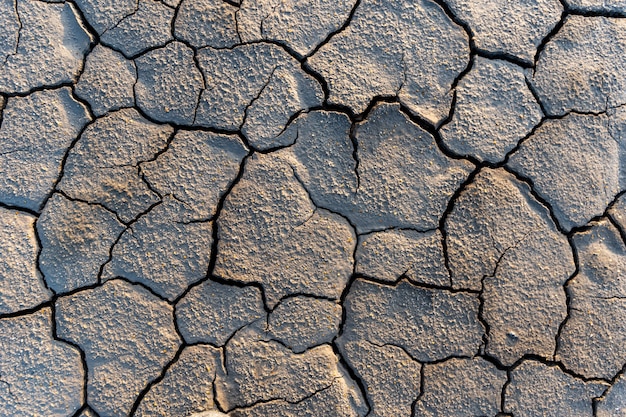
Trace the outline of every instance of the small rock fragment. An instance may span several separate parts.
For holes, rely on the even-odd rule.
[[[481,346],[484,329],[478,319],[479,300],[477,295],[459,292],[455,293],[445,290],[436,290],[417,287],[403,280],[395,286],[389,286],[357,279],[351,286],[344,304],[346,315],[343,332],[339,340],[340,346],[350,342],[367,341],[380,346],[389,344],[403,348],[414,359],[421,362],[437,361],[452,356],[474,356]]]
[[[563,115],[572,110],[580,112],[600,112],[626,103],[626,56],[622,53],[626,48],[626,21],[620,18],[592,17],[569,15],[562,28],[547,44],[538,58],[532,82],[540,99],[549,115]]]
[[[405,1],[364,0],[359,5],[349,25],[323,45],[308,61],[313,70],[319,73],[328,83],[330,103],[349,107],[356,114],[363,113],[373,98],[379,96],[397,96],[411,111],[435,125],[439,124],[448,114],[452,97],[450,91],[453,81],[466,66],[469,60],[468,38],[464,30],[451,21],[440,6],[431,0]]]
[[[561,323],[566,315],[566,297],[562,286],[576,269],[571,248],[566,237],[559,233],[549,215],[547,209],[534,200],[528,187],[503,170],[484,169],[477,174],[473,182],[462,191],[445,223],[450,268],[452,273],[453,287],[482,290],[483,308],[483,317],[490,327],[486,351],[506,365],[510,365],[526,354],[534,354],[551,359],[555,348],[555,338]]]
[[[174,16],[174,10],[157,0],[137,0],[136,5],[133,12],[124,16],[120,21],[100,35],[100,40],[103,44],[121,52],[127,57],[131,58],[150,49],[165,45],[168,42],[172,40],[171,27],[171,22]]]
[[[442,417],[466,415],[479,416],[495,416],[500,410],[502,388],[508,379],[505,371],[498,370],[494,365],[481,358],[465,359],[452,358],[444,362],[432,365],[426,364],[423,370],[424,376],[422,389],[424,393],[415,404],[414,416],[435,417]]]
[[[344,388],[342,394],[358,400],[360,396],[339,363],[330,345],[324,345],[312,348],[301,354],[296,354],[277,342],[263,340],[262,333],[253,325],[238,332],[229,342],[225,348],[225,373],[218,373],[216,381],[217,400],[227,410],[254,405],[259,402],[268,402],[274,400],[281,400],[291,404],[296,404],[323,390],[327,389],[338,383]],[[333,402],[339,403],[343,398],[334,395]]]
[[[355,256],[356,264],[355,273],[390,282],[394,282],[403,276],[413,282],[437,286],[450,286],[450,277],[445,265],[441,234],[438,230],[424,233],[411,230],[398,229],[380,232],[359,236],[359,242]]]
[[[550,33],[560,20],[563,10],[563,6],[559,0],[528,0],[509,2],[504,2],[496,0],[445,0],[454,15],[471,28],[476,47],[490,53],[509,55],[524,61],[529,64],[533,63],[537,49],[545,37]]]
[[[527,136],[542,118],[541,108],[528,88],[523,69],[506,61],[492,60],[477,56],[470,72],[458,84],[456,90],[456,102],[452,119],[440,131],[443,141],[448,148],[459,155],[469,155],[481,161],[486,161],[494,164],[503,160],[506,154],[514,148],[520,140]]]
[[[265,317],[265,313],[262,296],[258,288],[250,286],[240,287],[221,284],[213,281],[207,280],[189,291],[176,305],[176,320],[182,336],[188,344],[199,343],[209,343],[216,346],[223,346],[235,332],[246,325]]]
[[[12,313],[34,307],[46,301],[51,297],[51,293],[46,287],[37,269],[37,256],[39,248],[34,231],[36,219],[32,216],[21,212],[0,207],[0,314]]]
[[[42,248],[39,259],[39,265],[49,287],[57,293],[66,293],[85,286],[97,284],[101,266],[108,261],[111,248],[126,226],[119,222],[114,214],[100,206],[77,201],[71,201],[60,194],[55,193],[47,202],[37,223],[37,230],[39,234]]]
[[[84,399],[84,371],[79,350],[53,338],[53,327],[51,310],[46,307],[32,314],[11,318],[0,319],[0,353],[0,403],[2,407],[0,414],[4,416],[33,416],[37,415],[59,417],[71,416],[82,406]]]
[[[174,356],[181,343],[174,328],[172,307],[157,298],[145,289],[122,280],[111,280],[96,288],[82,291],[72,295],[59,298],[56,304],[57,312],[56,316],[57,332],[60,337],[80,346],[85,353],[88,370],[87,393],[90,405],[98,414],[115,417],[128,415],[135,399],[148,383],[158,377],[165,366]]]
[[[350,366],[362,382],[365,387],[371,409],[368,417],[385,417],[410,416],[412,412],[412,405],[420,394],[420,381],[422,366],[419,362],[414,361],[403,349],[390,345],[378,346],[366,341],[359,341],[355,342],[349,342],[342,346],[344,356]]]
[[[121,54],[102,45],[97,45],[86,58],[85,67],[75,88],[76,95],[89,103],[94,114],[99,117],[109,112],[125,107],[132,107],[135,103],[133,87],[137,79],[137,74],[135,64],[127,59]]]
[[[0,12],[8,12],[0,20],[7,20],[0,36],[0,93],[25,93],[36,88],[56,86],[60,84],[74,82],[82,69],[84,55],[88,52],[92,39],[90,35],[81,23],[72,3],[66,2],[55,4],[42,1],[20,0],[8,1],[2,0]],[[8,41],[5,45],[2,40]]]
[[[236,17],[240,27],[241,41],[246,42],[258,41],[266,39],[284,44],[301,56],[309,55],[315,48],[332,34],[340,29],[348,19],[356,0],[320,0],[304,2],[286,2],[279,0],[243,0]]]
[[[180,42],[172,42],[162,48],[151,50],[135,60],[138,76],[137,83],[135,89],[137,104],[148,116],[161,122],[169,122],[184,125],[191,125],[195,119],[195,113],[200,94],[204,84],[201,72],[195,65],[194,56],[194,51]]]
[[[450,159],[440,151],[433,136],[407,118],[396,104],[380,104],[373,109],[364,122],[356,127],[355,134],[357,164],[349,158],[354,149],[349,137],[342,134],[350,129],[347,119],[334,113],[323,113],[318,116],[310,115],[301,122],[296,121],[297,141],[287,152],[291,153],[290,161],[318,206],[343,214],[355,225],[359,234],[391,228],[410,228],[420,230],[435,229],[454,192],[468,176],[474,166],[467,161]],[[342,154],[334,147],[339,143]]]
[[[27,208],[34,211],[39,211],[46,198],[52,190],[61,172],[62,160],[72,142],[90,119],[86,108],[72,97],[70,88],[64,87],[53,90],[39,91],[25,97],[13,97],[8,99],[3,114],[0,132],[0,201],[4,203]]]
[[[177,39],[184,41],[196,48],[202,48],[208,46],[215,48],[230,48],[241,42],[237,28],[236,14],[241,12],[227,1],[203,0],[183,0],[179,8],[174,25],[174,34]]]
[[[169,138],[174,131],[170,125],[156,125],[146,120],[134,109],[123,109],[100,118],[87,128],[70,152],[65,165],[64,174],[58,186],[63,192],[73,198],[101,204],[118,215],[125,222],[129,222],[161,199],[152,191],[139,175],[137,166],[139,162],[153,159],[158,152],[165,148]]]
[[[561,119],[548,120],[536,130],[532,136],[522,143],[518,151],[511,156],[508,166],[523,176],[531,179],[534,190],[548,202],[561,226],[567,231],[586,224],[594,217],[602,215],[609,204],[626,184],[622,170],[621,158],[626,154],[626,146],[611,134],[609,117],[605,115],[588,115],[570,114]]]
[[[300,63],[278,46],[264,43],[254,43],[238,46],[232,49],[219,49],[205,48],[200,50],[197,55],[198,61],[205,78],[206,87],[201,96],[195,124],[219,129],[234,130],[241,130],[253,147],[261,151],[282,145],[277,139],[292,116],[299,112],[321,104],[323,96],[322,88],[317,81],[301,69]]]
[[[339,298],[353,270],[353,252],[356,241],[355,232],[346,220],[338,215],[315,207],[289,165],[274,155],[256,154],[247,160],[242,178],[226,198],[218,224],[218,247],[217,260],[214,273],[219,277],[245,283],[260,282],[264,287],[268,305],[271,309],[285,295],[300,293],[334,299]]]
[[[626,362],[626,352],[623,348],[626,343],[626,249],[619,233],[607,219],[592,224],[592,228],[574,235],[574,242],[579,256],[579,274],[568,283],[568,291],[570,295],[570,314],[562,329],[557,357],[568,369],[590,378],[599,378],[612,379]]]
[[[267,328],[268,334],[271,338],[279,341],[296,353],[301,353],[310,348],[326,343],[330,344],[339,331],[342,317],[342,308],[340,304],[332,301],[302,296],[296,296],[282,300],[268,316]]]
[[[216,408],[213,396],[213,384],[218,367],[221,367],[221,350],[207,345],[196,345],[185,347],[177,361],[167,370],[163,379],[153,386],[142,399],[136,411],[133,415],[139,417],[150,416],[175,417],[195,415],[200,412]]]
[[[191,215],[194,220],[207,219],[215,215],[218,203],[229,188],[239,173],[241,163],[248,150],[237,135],[222,135],[208,132],[179,130],[175,135],[167,150],[153,161],[141,163],[141,170],[149,184],[161,195],[171,194],[179,201],[184,202],[186,208],[191,211]]]
[[[185,206],[167,195],[164,200],[127,229],[113,248],[110,262],[104,267],[103,278],[124,277],[131,281],[144,284],[161,296],[171,301],[183,293],[189,285],[200,280],[206,276],[212,249],[212,222],[186,222]]]
[[[622,373],[609,389],[605,392],[602,399],[597,402],[597,410],[596,417],[622,417],[626,416],[626,378],[624,373]]]
[[[594,415],[592,407],[592,399],[601,395],[607,385],[593,382],[585,382],[564,373],[556,366],[549,366],[542,363],[530,360],[525,360],[510,373],[510,382],[505,389],[504,398],[504,412],[511,413],[516,416],[535,417],[559,417],[563,416],[580,417],[589,417]]]

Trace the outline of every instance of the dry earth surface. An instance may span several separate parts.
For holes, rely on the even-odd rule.
[[[342,417],[499,416],[619,417],[626,409],[626,0],[0,0],[0,416]]]

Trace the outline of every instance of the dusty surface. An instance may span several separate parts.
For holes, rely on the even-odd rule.
[[[0,417],[60,416],[75,417],[315,417],[526,416],[626,417],[626,149],[626,1],[616,0],[306,0],[0,0]]]

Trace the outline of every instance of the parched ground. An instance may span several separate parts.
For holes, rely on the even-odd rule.
[[[497,416],[626,417],[626,0],[0,0],[0,416],[343,417]]]

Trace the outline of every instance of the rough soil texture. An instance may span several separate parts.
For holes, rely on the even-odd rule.
[[[626,0],[0,0],[0,417],[422,417],[626,417]]]

